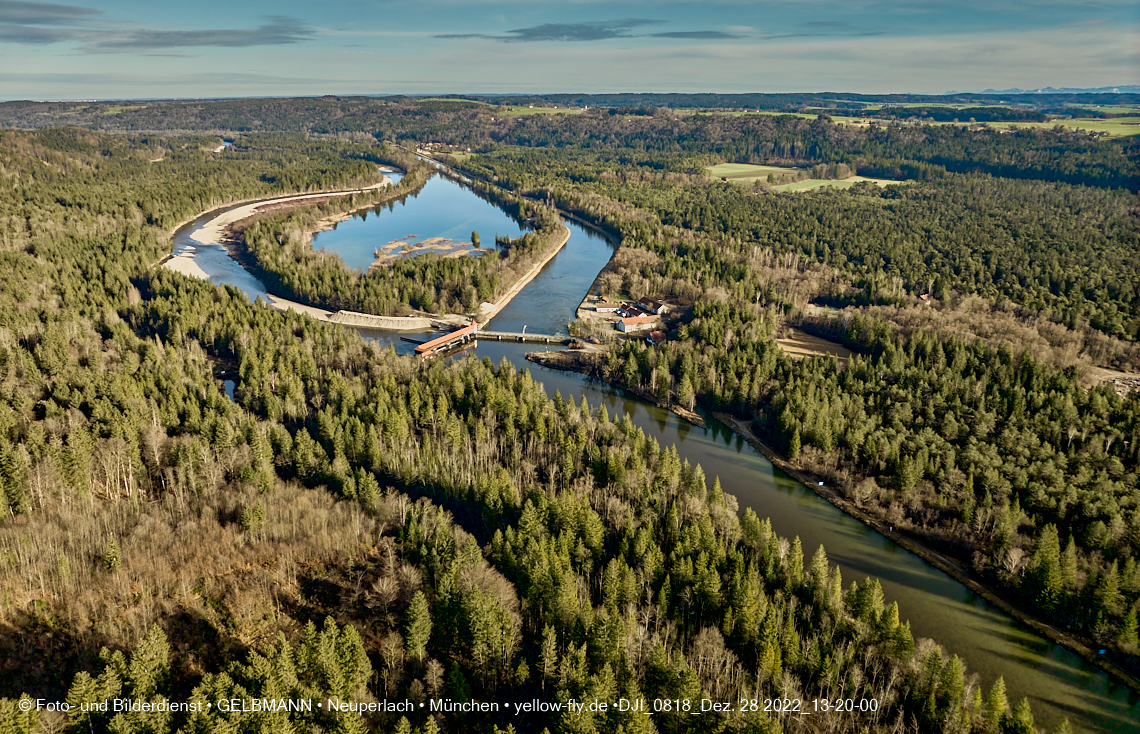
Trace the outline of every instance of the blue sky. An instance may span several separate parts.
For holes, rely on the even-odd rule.
[[[945,91],[1043,87],[1096,87],[1140,83],[1140,4],[1134,0],[893,0],[720,0],[682,3],[645,0],[542,2],[531,0],[309,1],[184,2],[105,0],[47,3],[0,0],[0,99],[58,99],[333,94],[684,91],[748,92],[827,91],[941,93]]]

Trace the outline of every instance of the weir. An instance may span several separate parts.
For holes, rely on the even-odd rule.
[[[566,335],[513,332],[479,331],[478,338],[493,341],[503,341],[525,343],[556,344],[564,344],[570,341]]]

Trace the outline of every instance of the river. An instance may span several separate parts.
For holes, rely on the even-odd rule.
[[[999,674],[1004,677],[1011,703],[1029,697],[1038,726],[1053,728],[1064,718],[1069,718],[1074,731],[1109,734],[1140,733],[1140,697],[1070,651],[1043,638],[939,570],[851,518],[778,469],[726,427],[710,418],[708,428],[700,429],[655,406],[608,385],[574,373],[561,372],[525,362],[525,353],[537,349],[532,345],[480,341],[475,354],[498,362],[505,357],[517,366],[526,366],[551,394],[586,398],[593,407],[604,402],[611,416],[628,412],[635,423],[665,446],[676,445],[681,457],[702,466],[708,477],[719,476],[725,491],[738,497],[741,509],[752,507],[760,517],[769,517],[779,535],[801,538],[806,558],[822,543],[832,563],[840,565],[846,585],[870,575],[880,579],[887,601],[898,601],[902,619],[909,620],[915,637],[930,637],[965,660],[969,670],[978,674],[986,691]],[[613,254],[613,246],[598,234],[570,222],[571,236],[566,246],[486,327],[492,331],[561,332],[598,273]],[[234,262],[210,258],[211,280],[221,283],[230,279],[255,299],[257,290],[246,281],[253,278]],[[362,335],[408,353],[415,346],[390,332],[361,330]],[[422,226],[402,234],[434,236],[459,226],[443,214],[434,229]],[[175,243],[187,241],[193,222],[176,234]],[[384,221],[384,211],[361,221],[361,225]],[[465,192],[458,184],[439,178],[438,182]],[[385,229],[376,239],[400,237]],[[323,247],[334,249],[330,238]]]

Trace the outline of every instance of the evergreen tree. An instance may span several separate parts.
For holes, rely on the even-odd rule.
[[[1054,525],[1048,523],[1042,531],[1036,548],[1030,562],[1029,575],[1037,604],[1043,611],[1050,613],[1056,610],[1060,605],[1064,591],[1061,564],[1061,555],[1057,530]]]
[[[430,605],[422,591],[417,591],[410,604],[405,620],[405,637],[407,654],[422,663],[425,656],[432,629],[432,621]]]
[[[984,719],[986,731],[995,734],[1000,731],[1001,726],[1007,714],[1008,703],[1004,678],[999,676],[994,683],[986,700]]]

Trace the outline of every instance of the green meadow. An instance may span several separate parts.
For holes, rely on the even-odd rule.
[[[765,178],[771,173],[782,174],[791,172],[797,169],[792,168],[761,165],[734,163],[724,163],[705,168],[714,178],[726,178],[732,181],[750,182],[760,178]]]
[[[1140,114],[1140,107],[1136,106],[1106,105],[1099,105],[1071,103],[1065,106],[1074,108],[1074,113],[1079,114],[1081,110],[1091,110],[1111,114],[1131,115]]]
[[[771,190],[781,192],[800,192],[816,190],[824,188],[849,188],[860,182],[871,182],[881,187],[889,185],[902,184],[907,182],[871,178],[859,176],[853,176],[846,179],[838,180],[812,179],[772,187]]]
[[[539,115],[548,114],[579,114],[583,111],[578,108],[556,107],[546,107],[511,106],[503,108],[502,115],[507,116]]]
[[[148,105],[117,105],[108,107],[103,114],[111,115],[120,114],[126,111],[136,109],[143,109]]]
[[[1105,119],[1081,118],[1065,120],[1058,120],[1036,123],[988,123],[988,125],[997,129],[1046,128],[1051,128],[1058,125],[1084,131],[1106,133],[1113,136],[1130,136],[1140,134],[1140,116]]]

